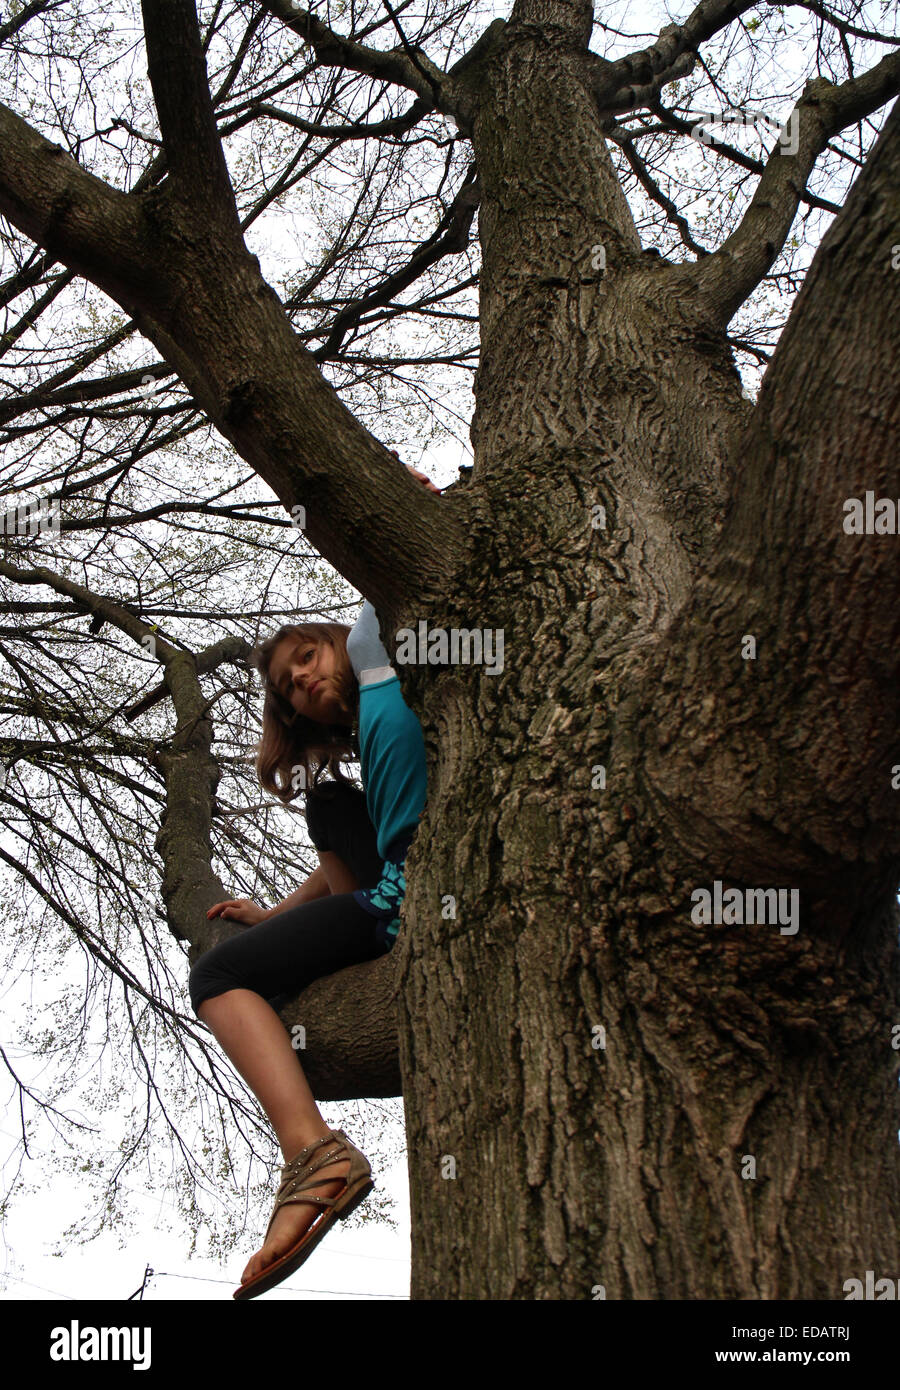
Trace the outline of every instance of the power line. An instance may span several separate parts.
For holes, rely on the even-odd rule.
[[[281,1285],[282,1291],[287,1292],[327,1293],[343,1296],[382,1298],[388,1298],[401,1301],[409,1301],[403,1295],[385,1294],[374,1294],[369,1292],[338,1290],[301,1288],[297,1286]],[[188,1279],[203,1282],[226,1285],[234,1289],[233,1280],[207,1279],[201,1276],[190,1276],[165,1272],[157,1272],[153,1274],[153,1278],[168,1277],[179,1279]]]
[[[52,1294],[55,1297],[67,1301],[78,1301],[71,1296],[49,1289],[44,1286],[36,1285],[19,1277],[5,1273],[0,1275],[0,1279],[10,1279],[21,1284]]]

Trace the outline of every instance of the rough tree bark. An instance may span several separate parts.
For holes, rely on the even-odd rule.
[[[900,874],[897,723],[900,580],[895,537],[844,535],[842,501],[870,490],[898,499],[898,274],[889,257],[900,228],[900,110],[895,108],[805,281],[755,407],[744,398],[725,333],[732,314],[778,255],[816,156],[842,124],[882,105],[900,86],[897,55],[845,87],[811,82],[797,106],[797,153],[774,151],[743,223],[716,253],[684,266],[644,253],[603,138],[603,122],[688,69],[697,43],[748,6],[708,2],[644,53],[611,65],[588,53],[592,13],[585,0],[521,0],[448,75],[409,56],[348,46],[280,0],[267,7],[310,37],[319,58],[400,81],[425,108],[448,111],[472,143],[480,200],[482,350],[476,385],[471,483],[436,500],[421,491],[328,390],[244,246],[213,121],[193,5],[185,0],[144,0],[150,72],[171,174],[161,187],[128,197],[103,186],[4,109],[0,113],[0,205],[15,224],[130,311],[236,448],[290,505],[306,506],[310,540],[380,608],[388,647],[401,625],[503,631],[503,672],[463,665],[399,667],[405,695],[424,722],[429,766],[429,801],[409,857],[401,939],[389,958],[316,983],[283,1018],[308,1025],[307,1070],[317,1095],[385,1094],[403,1084],[411,1182],[414,1298],[592,1298],[765,1298],[838,1299],[849,1276],[895,1275],[900,1189],[897,1071],[890,1026],[900,1020],[895,892]],[[694,924],[691,894],[714,884],[799,890],[800,926]],[[198,945],[207,932],[170,890],[174,928]],[[189,679],[172,658],[165,679]],[[396,990],[397,1051],[389,1021]]]

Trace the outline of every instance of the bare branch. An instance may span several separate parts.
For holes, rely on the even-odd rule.
[[[615,141],[619,146],[641,185],[649,195],[664,211],[668,220],[676,227],[685,246],[700,258],[710,253],[693,239],[687,219],[679,213],[676,205],[662,190],[651,176],[630,139],[620,138]]]
[[[23,863],[0,847],[0,858],[16,871],[50,907],[57,916],[69,926],[91,955],[122,981],[127,987],[144,998],[154,1011],[165,1015],[182,1027],[189,1026],[190,1021],[178,1014],[148,990],[118,961],[111,956],[96,934],[75,917],[58,897],[50,892],[35,874]]]
[[[185,656],[183,652],[163,639],[151,626],[141,621],[136,615],[120,605],[43,566],[39,566],[26,570],[7,561],[0,561],[0,574],[16,583],[45,585],[69,597],[76,605],[114,625],[141,646],[143,638],[151,638],[153,652],[165,666]]]
[[[32,0],[29,4],[23,6],[21,10],[4,24],[0,26],[0,44],[5,43],[18,32],[35,16],[44,13],[50,13],[62,7],[66,0],[55,0],[54,4],[47,0]]]
[[[337,66],[410,89],[427,105],[427,109],[434,109],[435,90],[446,75],[419,51],[415,62],[406,52],[395,50],[385,51],[371,48],[338,35],[309,11],[301,9],[289,0],[262,0],[264,7],[313,47],[318,62]]]
[[[471,224],[480,202],[480,189],[474,163],[469,169],[456,197],[441,219],[437,228],[416,250],[406,265],[389,277],[373,291],[359,299],[337,316],[327,340],[313,355],[317,361],[326,360],[337,353],[346,335],[368,310],[385,305],[399,292],[418,279],[426,269],[448,254],[457,254],[465,249]]]
[[[208,674],[225,661],[232,662],[246,662],[251,650],[250,644],[238,638],[229,637],[196,654],[195,661],[198,676]],[[123,717],[130,723],[169,695],[167,683],[163,682],[150,690],[140,701],[123,711]]]
[[[412,129],[431,108],[426,102],[418,98],[404,115],[375,122],[346,123],[335,125],[308,121],[292,113],[263,102],[254,109],[254,115],[266,116],[309,134],[342,140],[397,135]]]
[[[784,0],[785,8],[800,8],[808,10],[836,29],[842,36],[851,35],[880,43],[900,45],[900,37],[865,29],[853,24],[844,16],[835,12],[816,0]],[[774,4],[777,0],[765,0],[769,5]]]
[[[659,117],[660,127],[649,127],[645,130],[623,130],[614,126],[607,134],[618,143],[625,137],[633,139],[658,133],[660,128],[682,135],[695,137],[697,122],[683,119],[657,101],[649,103],[649,109]],[[761,176],[765,171],[766,163],[721,139],[707,131],[707,142],[710,148],[738,166]],[[805,189],[799,201],[805,205],[835,214],[840,210],[840,206]]]
[[[900,90],[900,51],[887,56],[865,75],[836,87],[821,77],[808,83],[785,126],[795,152],[779,138],[769,156],[765,170],[741,223],[717,250],[692,269],[697,285],[710,304],[717,324],[724,327],[774,263],[786,239],[813,165],[832,137],[848,125],[874,113]]]

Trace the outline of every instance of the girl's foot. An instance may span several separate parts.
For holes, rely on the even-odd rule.
[[[242,1285],[267,1268],[288,1251],[300,1239],[313,1223],[329,1209],[325,1206],[318,1207],[311,1202],[287,1202],[277,1212],[265,1243],[250,1259],[241,1277]],[[349,1170],[349,1158],[337,1158],[335,1162],[318,1170],[313,1176],[316,1181],[323,1180],[309,1192],[310,1196],[337,1198],[346,1186],[346,1175]]]

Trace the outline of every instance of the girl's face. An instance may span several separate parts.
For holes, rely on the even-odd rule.
[[[300,636],[288,636],[278,643],[271,657],[268,674],[272,684],[298,713],[315,722],[327,725],[350,722],[352,715],[341,702],[338,691],[335,651],[330,643]]]

